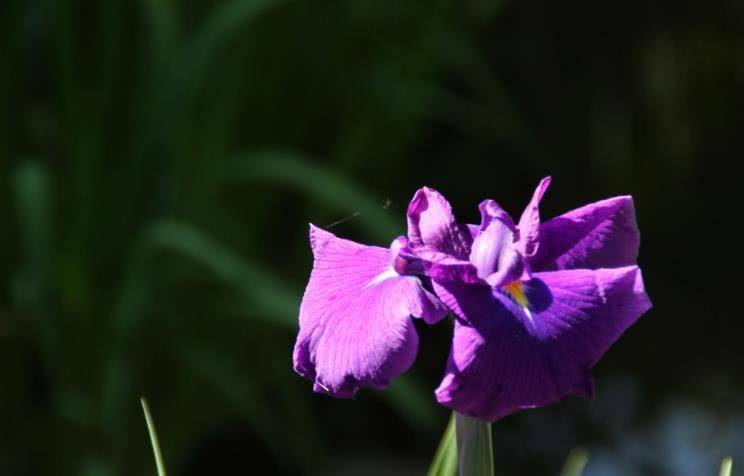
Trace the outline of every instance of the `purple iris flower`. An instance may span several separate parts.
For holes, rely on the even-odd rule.
[[[540,224],[538,205],[550,182],[550,177],[541,181],[517,224],[492,199],[481,202],[481,226],[470,226],[472,243],[469,247],[463,241],[463,252],[451,258],[467,260],[476,268],[480,283],[433,278],[433,288],[438,296],[456,315],[454,336],[445,376],[436,392],[437,401],[458,412],[492,422],[518,410],[548,405],[568,395],[593,396],[594,390],[590,369],[608,349],[652,304],[645,292],[640,269],[636,266],[639,238],[632,198],[623,196],[592,203]],[[450,222],[455,220],[446,217],[441,223]]]
[[[300,310],[300,330],[294,353],[294,370],[315,383],[313,390],[349,398],[361,387],[382,388],[412,365],[419,342],[411,317],[419,317],[431,325],[443,318],[449,309],[456,315],[453,342],[445,376],[436,393],[437,401],[457,412],[492,421],[518,410],[549,404],[569,394],[591,396],[594,390],[589,370],[620,335],[651,306],[636,261],[639,239],[631,197],[619,197],[590,204],[541,224],[537,206],[551,179],[542,180],[518,224],[491,199],[480,204],[481,222],[480,226],[457,224],[447,200],[429,187],[418,190],[408,208],[408,235],[395,239],[389,249],[366,246],[342,239],[311,225],[310,236],[315,262]]]

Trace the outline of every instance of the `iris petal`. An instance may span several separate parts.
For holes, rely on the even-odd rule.
[[[409,204],[407,212],[408,228],[408,237],[415,246],[425,246],[460,259],[466,259],[472,242],[472,238],[466,227],[456,223],[450,204],[439,192],[427,187],[418,190]]]
[[[418,277],[398,275],[391,267],[389,249],[365,246],[340,238],[311,225],[310,236],[315,260],[312,273],[300,309],[300,329],[294,351],[294,367],[297,372],[315,382],[314,390],[340,397],[351,397],[359,387],[384,388],[396,376],[408,369],[414,361],[418,345],[418,338],[410,316],[421,317],[432,324],[446,315],[446,309],[440,301],[423,287]]]
[[[544,177],[538,185],[529,203],[521,215],[518,226],[520,234],[519,245],[519,250],[522,255],[527,258],[533,256],[538,250],[540,242],[540,223],[539,204],[543,196],[551,182],[551,177]]]
[[[540,227],[540,246],[536,254],[529,262],[532,270],[545,270],[587,268],[592,269],[625,266],[634,264],[637,258],[640,241],[640,234],[637,226],[633,201],[630,196],[620,196],[596,202],[568,212],[544,223]]]
[[[446,374],[436,393],[438,402],[461,413],[492,421],[503,417],[517,410],[550,404],[568,395],[592,396],[593,388],[589,369],[609,348],[651,305],[645,292],[639,267],[633,266],[613,269],[577,270],[535,273],[533,281],[525,284],[530,307],[525,308],[502,292],[486,287],[435,283],[435,291],[458,317]]]
[[[470,253],[469,258],[478,271],[478,277],[492,286],[500,286],[519,278],[523,270],[523,264],[522,259],[517,250],[515,243],[516,228],[510,216],[493,200],[486,200],[479,205],[482,218],[478,233],[473,243]]]

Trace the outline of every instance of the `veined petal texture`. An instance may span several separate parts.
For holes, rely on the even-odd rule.
[[[367,246],[339,238],[328,232],[311,225],[310,238],[314,256],[314,267],[300,307],[300,328],[293,356],[295,370],[306,378],[314,382],[314,390],[340,397],[351,397],[361,387],[384,388],[396,376],[408,369],[414,361],[418,345],[418,337],[410,316],[421,317],[432,324],[446,315],[446,309],[440,301],[423,287],[418,277],[398,275],[392,268],[389,249]]]

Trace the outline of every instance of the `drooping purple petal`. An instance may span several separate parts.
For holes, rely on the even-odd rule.
[[[571,211],[543,223],[540,227],[540,246],[536,254],[529,262],[533,270],[577,269],[582,268],[594,269],[626,266],[635,264],[638,254],[640,234],[637,226],[632,196],[620,196],[593,203]]]
[[[408,237],[415,246],[426,246],[459,259],[467,259],[472,239],[465,226],[456,223],[450,204],[439,192],[427,187],[418,190],[409,204],[407,212],[408,230]]]
[[[359,387],[386,387],[394,377],[407,370],[413,362],[417,351],[418,338],[410,316],[421,317],[432,324],[446,315],[446,309],[436,297],[423,288],[420,279],[412,276],[401,276],[392,269],[390,251],[383,248],[366,246],[342,239],[311,225],[310,238],[315,260],[312,273],[300,307],[300,328],[293,356],[295,370],[315,383],[314,390],[340,397],[351,397]]]
[[[645,292],[639,267],[631,266],[622,268],[591,270],[577,270],[535,273],[532,280],[524,283],[524,291],[530,302],[525,309],[505,292],[482,286],[435,283],[435,290],[440,297],[458,316],[446,374],[436,393],[438,402],[461,413],[492,421],[521,409],[547,405],[569,395],[592,396],[593,386],[589,370],[627,328],[652,306]]]
[[[472,245],[469,258],[478,271],[478,277],[485,281],[492,286],[499,286],[518,279],[524,269],[522,259],[517,249],[515,242],[516,227],[508,214],[492,200],[486,200],[478,206],[481,212],[482,220],[478,233]]]
[[[518,226],[520,234],[519,247],[520,253],[526,258],[533,256],[538,250],[540,243],[540,223],[539,204],[551,181],[551,177],[544,177],[541,181],[534,192],[532,197],[529,203],[521,215]]]

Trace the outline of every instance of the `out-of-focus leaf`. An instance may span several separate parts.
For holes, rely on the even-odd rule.
[[[145,234],[145,245],[152,250],[169,250],[180,254],[204,266],[220,279],[224,281],[247,298],[257,311],[255,315],[271,323],[294,329],[299,305],[299,294],[286,287],[280,280],[257,265],[245,259],[205,233],[187,224],[174,221],[162,221],[149,228]]]
[[[20,240],[25,260],[25,267],[22,273],[22,291],[27,297],[29,303],[38,305],[44,301],[43,292],[43,284],[49,264],[50,210],[50,188],[49,177],[47,169],[37,162],[28,161],[22,164],[17,168],[13,177],[13,187]]]
[[[12,178],[12,183],[20,241],[22,247],[23,265],[14,282],[14,297],[21,308],[33,314],[43,349],[52,363],[60,345],[56,320],[50,318],[47,306],[49,305],[47,283],[51,266],[49,240],[52,232],[50,210],[51,199],[50,178],[47,168],[35,161],[23,162],[16,170]]]
[[[589,456],[587,451],[582,448],[574,448],[569,454],[561,472],[561,476],[581,476],[588,462]]]
[[[358,222],[370,235],[386,241],[399,232],[402,224],[398,225],[382,207],[382,200],[378,200],[366,193],[362,188],[295,153],[280,151],[259,151],[240,154],[235,158],[225,163],[218,171],[219,177],[224,180],[247,180],[275,182],[293,187],[308,197],[319,199],[328,204],[353,215]]]
[[[491,428],[491,423],[456,413],[456,427],[459,474],[465,476],[494,476]]]
[[[239,29],[271,8],[281,4],[282,0],[233,0],[220,4],[206,20],[191,42],[185,49],[182,56],[184,59],[178,71],[176,80],[185,87],[181,92],[185,97],[189,97],[197,90],[209,70],[210,61],[215,57],[215,51],[226,43]]]
[[[456,476],[457,472],[457,451],[455,423],[456,418],[454,412],[451,416],[444,432],[438,448],[427,473],[428,476]]]
[[[140,2],[150,35],[150,47],[155,53],[157,62],[165,61],[168,57],[173,52],[178,35],[179,23],[176,6],[174,0],[160,0],[156,1],[148,0],[141,0]]]
[[[719,473],[719,476],[731,476],[732,472],[733,460],[731,457],[725,457],[722,462]]]

